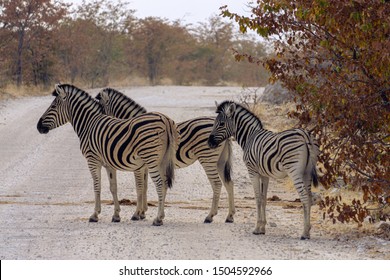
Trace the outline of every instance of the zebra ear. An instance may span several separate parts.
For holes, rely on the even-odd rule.
[[[216,108],[218,108],[219,105],[216,100],[215,103]]]
[[[105,103],[107,103],[109,101],[109,97],[108,93],[104,88],[101,92],[100,90],[100,94],[101,100]]]
[[[66,93],[65,92],[62,88],[61,86],[60,88],[60,84],[56,84],[55,86],[55,90],[58,96],[59,96],[64,99],[66,97]]]
[[[229,105],[226,111],[227,118],[228,116],[229,118],[232,117],[233,114],[236,109],[236,104],[233,103]]]

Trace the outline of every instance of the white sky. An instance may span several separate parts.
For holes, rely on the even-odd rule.
[[[173,21],[179,19],[185,23],[193,23],[204,22],[211,16],[220,14],[219,8],[224,5],[228,5],[230,11],[240,14],[247,14],[250,9],[246,6],[250,0],[124,0],[121,2],[129,2],[129,8],[136,10],[135,16],[139,18],[144,18],[150,16],[164,18]],[[66,2],[71,3],[80,4],[83,0],[63,0]]]

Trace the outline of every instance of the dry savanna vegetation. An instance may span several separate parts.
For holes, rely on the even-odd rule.
[[[332,223],[353,223],[363,227],[366,222],[388,221],[389,217],[390,191],[390,81],[390,2],[385,0],[359,0],[353,1],[321,0],[309,1],[267,0],[247,1],[251,15],[242,15],[230,12],[228,7],[221,7],[221,16],[215,16],[205,22],[192,25],[184,24],[179,20],[173,22],[159,18],[136,18],[130,4],[120,1],[93,0],[74,7],[57,0],[0,0],[0,97],[35,94],[46,91],[59,81],[90,88],[109,86],[148,85],[231,85],[258,87],[277,81],[289,92],[291,102],[284,105],[266,105],[255,92],[240,100],[257,113],[270,130],[281,130],[293,127],[304,127],[314,134],[322,150],[319,160],[322,186],[328,190],[320,205],[325,219]],[[248,30],[254,31],[258,36],[247,35]],[[281,116],[284,121],[280,123],[273,119]],[[337,192],[333,191],[334,186],[340,187]]]
[[[258,56],[267,55],[264,44],[250,36],[246,36],[235,31],[233,24],[215,15],[207,21],[195,24],[185,24],[179,20],[173,21],[156,17],[136,18],[130,2],[97,0],[84,1],[78,6],[72,6],[56,0],[0,0],[0,59],[2,66],[0,73],[0,82],[1,96],[10,95],[23,95],[27,92],[37,92],[50,87],[57,82],[67,82],[90,88],[107,86],[146,85],[223,85],[258,86],[264,84],[268,78],[268,74],[265,70],[246,63],[237,63],[234,58],[232,48],[254,52]]]
[[[320,158],[322,176],[320,181],[327,189],[335,185],[339,179],[345,188],[361,193],[360,197],[347,201],[340,195],[326,196],[320,205],[324,212],[324,218],[328,218],[333,222],[355,222],[361,225],[366,219],[372,222],[385,221],[390,217],[388,211],[390,200],[390,157],[389,153],[390,141],[390,86],[389,82],[390,70],[389,42],[390,30],[390,2],[381,0],[359,1],[345,1],[327,0],[305,1],[264,0],[251,2],[252,13],[249,17],[230,12],[228,7],[221,7],[223,16],[236,22],[242,32],[253,30],[262,37],[274,43],[274,55],[263,59],[249,52],[236,51],[236,60],[245,60],[258,65],[262,65],[271,72],[271,80],[279,80],[290,91],[296,107],[288,112],[289,116],[299,121],[298,125],[309,129],[316,137],[322,150]]]

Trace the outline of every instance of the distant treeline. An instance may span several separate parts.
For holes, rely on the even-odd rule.
[[[249,36],[239,35],[232,24],[227,22],[217,15],[205,22],[187,26],[180,21],[171,22],[166,19],[151,17],[142,19],[136,18],[130,4],[113,1],[96,0],[74,7],[55,0],[0,0],[0,88],[8,85],[27,86],[50,86],[57,81],[75,83],[90,87],[100,87],[110,85],[125,85],[140,83],[153,85],[160,84],[191,85],[219,85],[260,86],[267,82],[268,74],[261,66],[244,62],[237,62],[234,57],[233,50],[250,53],[258,57],[266,56],[266,47]]]

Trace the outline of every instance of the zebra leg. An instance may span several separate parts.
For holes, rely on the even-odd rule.
[[[144,203],[146,202],[146,197],[145,184],[144,180],[147,175],[147,173],[145,177],[146,168],[143,168],[139,169],[134,172],[136,185],[137,201],[136,210],[131,219],[132,220],[137,220],[144,219],[145,217]]]
[[[261,234],[265,234],[266,216],[266,200],[269,178],[267,177],[261,176],[258,174],[254,173],[250,173],[250,178],[251,178],[254,190],[256,203],[257,207],[257,220],[255,229],[253,232],[253,234],[257,235]]]
[[[304,230],[302,236],[301,235],[301,240],[311,239],[310,238],[310,231],[311,227],[310,222],[311,204],[310,202],[306,202],[308,203],[304,203],[303,207],[304,211]]]
[[[101,192],[101,165],[99,164],[92,163],[88,163],[89,168],[92,176],[94,189],[95,199],[95,206],[94,213],[90,216],[89,221],[90,222],[98,222],[98,216],[101,212],[101,196],[100,198]]]
[[[310,231],[311,227],[310,222],[310,217],[312,201],[313,200],[311,192],[311,182],[309,178],[303,178],[308,176],[295,175],[290,177],[294,180],[294,185],[297,190],[300,197],[300,199],[303,205],[304,219],[304,228],[303,232],[301,236],[301,240],[311,239],[310,238]]]
[[[143,178],[143,187],[144,185],[142,192],[142,210],[140,216],[141,219],[145,219],[146,217],[146,212],[148,209],[147,197],[148,181],[148,170],[146,166],[143,173],[144,180]]]
[[[305,197],[301,196],[302,204],[303,202],[304,220],[304,228],[303,232],[301,236],[301,240],[303,240],[310,239],[310,232],[311,226],[310,222],[311,208],[311,200],[310,200]]]
[[[213,217],[218,214],[218,206],[221,192],[222,184],[216,169],[206,165],[205,163],[200,161],[205,171],[209,181],[212,187],[213,192],[212,205],[209,213],[207,217],[205,218],[204,223],[210,223],[213,221]]]
[[[234,193],[233,182],[231,181],[223,181],[228,195],[229,212],[225,221],[227,223],[233,223],[234,221],[234,215],[236,211],[235,209],[234,198]]]
[[[314,199],[313,195],[311,191],[311,175],[305,175],[304,178],[304,183],[306,187],[305,189],[306,191],[306,201],[303,197],[302,199],[303,203],[304,215],[304,231],[301,237],[302,240],[309,239],[310,239],[311,221],[310,222],[311,211],[311,207],[314,203]],[[311,173],[307,173],[305,174],[309,174]]]
[[[166,182],[163,182],[163,177],[160,172],[157,168],[150,168],[150,175],[156,187],[156,189],[158,197],[158,210],[157,217],[154,219],[153,224],[155,226],[159,226],[163,225],[163,220],[165,216],[164,207],[166,192]]]
[[[227,223],[233,223],[234,221],[235,208],[234,199],[234,192],[233,183],[230,178],[225,178],[225,164],[222,165],[218,164],[218,171],[220,178],[221,178],[228,195],[228,199],[229,211],[227,217],[225,221]]]
[[[120,222],[120,217],[119,212],[120,214],[120,207],[117,192],[117,181],[116,170],[109,167],[106,167],[107,175],[109,179],[110,186],[110,190],[113,198],[114,206],[114,214],[112,217],[112,222]]]

